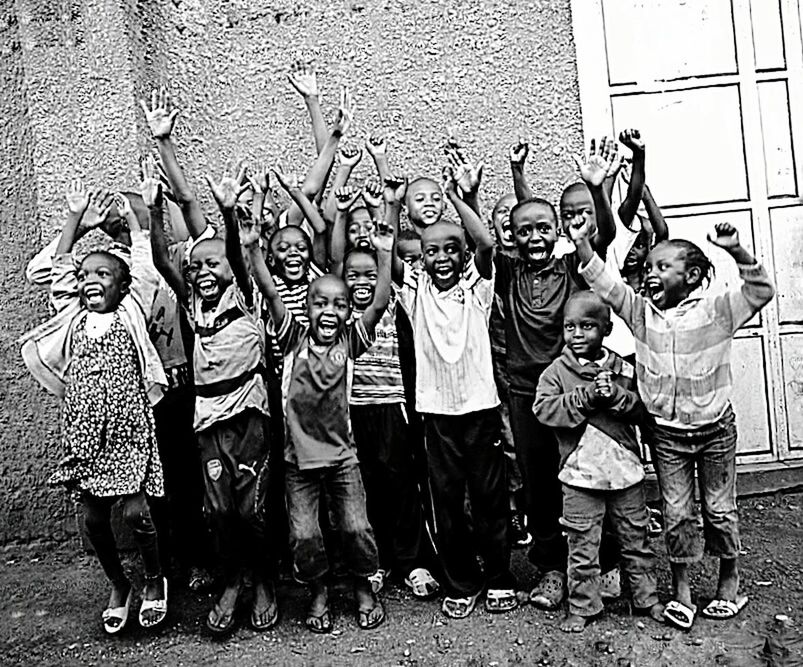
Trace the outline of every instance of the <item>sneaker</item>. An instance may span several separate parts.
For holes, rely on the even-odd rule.
[[[621,581],[619,568],[615,567],[610,570],[600,575],[599,588],[600,597],[604,600],[608,600],[615,599],[621,596]]]
[[[511,545],[515,548],[523,548],[531,544],[533,538],[526,529],[526,517],[522,512],[516,511],[510,511],[509,529]]]
[[[378,594],[383,589],[386,582],[390,575],[390,570],[386,570],[381,568],[367,578],[370,583],[374,594]]]
[[[403,580],[408,589],[412,592],[413,596],[419,599],[429,599],[437,595],[440,589],[440,585],[426,568],[416,568],[410,572],[409,576]]]

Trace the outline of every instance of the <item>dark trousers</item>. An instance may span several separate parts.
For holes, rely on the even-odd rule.
[[[565,573],[567,569],[568,548],[560,521],[563,511],[562,485],[558,479],[560,458],[557,442],[551,429],[537,421],[532,411],[535,395],[534,389],[531,393],[511,391],[509,398],[511,427],[515,443],[516,455],[522,479],[528,527],[533,539],[528,559],[542,572],[557,571]],[[606,518],[600,550],[600,562],[604,573],[619,563],[618,545]]]
[[[404,578],[416,567],[429,567],[432,553],[424,522],[422,497],[416,480],[410,431],[403,404],[396,403],[367,406],[352,406],[350,410],[352,425],[366,497],[368,517],[373,529],[377,544],[380,566],[387,570],[394,566]]]
[[[515,587],[515,583],[509,569],[510,547],[507,536],[508,504],[504,452],[500,442],[499,412],[496,408],[461,415],[424,414],[425,442],[435,520],[435,541],[444,577],[444,586],[447,596],[464,597],[478,593],[486,584],[489,588],[502,589]],[[467,491],[472,513],[473,531],[464,508]],[[483,560],[484,573],[478,562],[478,556]]]
[[[164,472],[165,497],[149,499],[159,539],[160,554],[163,560],[163,568],[166,572],[173,557],[180,569],[186,570],[193,566],[208,566],[210,561],[211,537],[203,515],[204,482],[199,449],[193,428],[194,394],[190,386],[171,389],[154,408],[154,415],[157,441]]]
[[[265,513],[265,499],[272,479],[268,443],[269,430],[267,418],[256,410],[249,409],[227,420],[218,423],[198,433],[205,484],[204,509],[212,531],[218,557],[227,583],[232,583],[245,567],[250,567],[261,580],[275,578],[275,557],[266,536]]]
[[[144,491],[134,495],[101,497],[86,493],[81,497],[84,514],[84,525],[87,537],[107,577],[113,585],[122,587],[129,584],[121,563],[111,525],[111,509],[118,502],[122,503],[122,520],[131,531],[142,560],[145,577],[151,579],[159,577],[161,573],[157,536]]]

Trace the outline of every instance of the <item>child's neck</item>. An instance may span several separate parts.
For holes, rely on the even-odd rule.
[[[587,362],[592,362],[599,361],[605,357],[605,352],[603,346],[595,350],[583,355],[576,355],[578,359],[583,360]]]

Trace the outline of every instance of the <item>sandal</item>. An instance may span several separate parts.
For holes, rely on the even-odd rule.
[[[188,588],[194,592],[200,592],[209,588],[213,585],[214,581],[208,571],[202,568],[192,567],[190,570],[188,582]]]
[[[142,600],[139,612],[139,623],[143,628],[150,629],[155,627],[164,621],[167,614],[168,584],[166,577],[162,577],[163,587],[163,598],[155,600]],[[156,619],[150,620],[146,619],[144,614],[149,611],[153,611],[157,613]]]
[[[333,624],[331,618],[328,606],[318,615],[313,614],[309,611],[305,620],[305,625],[308,630],[316,634],[327,634],[331,632],[333,628]]]
[[[416,598],[423,600],[430,599],[439,593],[440,585],[426,568],[416,568],[404,579],[404,583]]]
[[[390,570],[386,570],[381,568],[367,578],[371,586],[372,592],[375,594],[379,593],[384,587],[390,575]]]
[[[566,583],[564,574],[558,571],[549,571],[544,576],[539,583],[531,592],[529,597],[531,604],[547,610],[554,610],[558,608],[562,602],[565,596]]]
[[[375,600],[374,605],[369,609],[358,609],[358,624],[361,630],[369,630],[377,627],[383,623],[386,617],[385,611],[383,605],[379,600]]]
[[[720,599],[713,599],[701,612],[702,615],[708,618],[716,620],[725,620],[733,618],[744,608],[748,601],[748,596],[739,596],[735,601]]]
[[[689,630],[694,622],[697,611],[697,607],[693,605],[687,606],[677,600],[672,600],[666,604],[663,614],[665,621],[669,624],[682,630]]]
[[[228,635],[234,630],[236,623],[236,607],[227,613],[220,607],[218,603],[215,604],[208,614],[205,621],[206,627],[214,636],[223,638]]]
[[[259,632],[268,630],[272,628],[278,623],[279,617],[279,609],[275,598],[271,605],[261,612],[257,612],[256,608],[252,609],[249,621],[252,629]]]
[[[517,608],[519,603],[515,590],[511,589],[487,589],[485,601],[485,608],[488,613],[502,613],[511,611]]]
[[[448,617],[454,619],[463,619],[468,617],[472,612],[481,593],[479,590],[475,595],[459,598],[445,597],[442,603],[442,612]]]
[[[102,618],[104,630],[108,634],[115,634],[121,631],[127,622],[131,603],[133,598],[133,589],[130,587],[124,606],[105,609],[102,613]]]

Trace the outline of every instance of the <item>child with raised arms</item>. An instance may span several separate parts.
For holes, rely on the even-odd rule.
[[[733,335],[771,300],[775,291],[764,267],[741,245],[737,230],[729,223],[718,223],[707,240],[730,255],[738,265],[742,288],[715,295],[694,293],[710,281],[714,266],[700,248],[687,240],[675,239],[664,241],[651,250],[646,260],[643,294],[639,294],[608,272],[588,241],[588,225],[571,230],[582,265],[581,273],[595,292],[625,320],[636,338],[636,367],[639,392],[652,419],[645,427],[644,436],[651,448],[663,502],[666,545],[672,572],[672,598],[663,612],[667,623],[689,630],[696,616],[689,576],[689,566],[701,558],[694,499],[695,468],[699,474],[705,550],[720,560],[719,579],[714,598],[701,613],[715,619],[733,618],[748,601],[739,591],[738,555],[741,549],[736,498],[736,422],[731,402],[732,380],[730,360]]]

